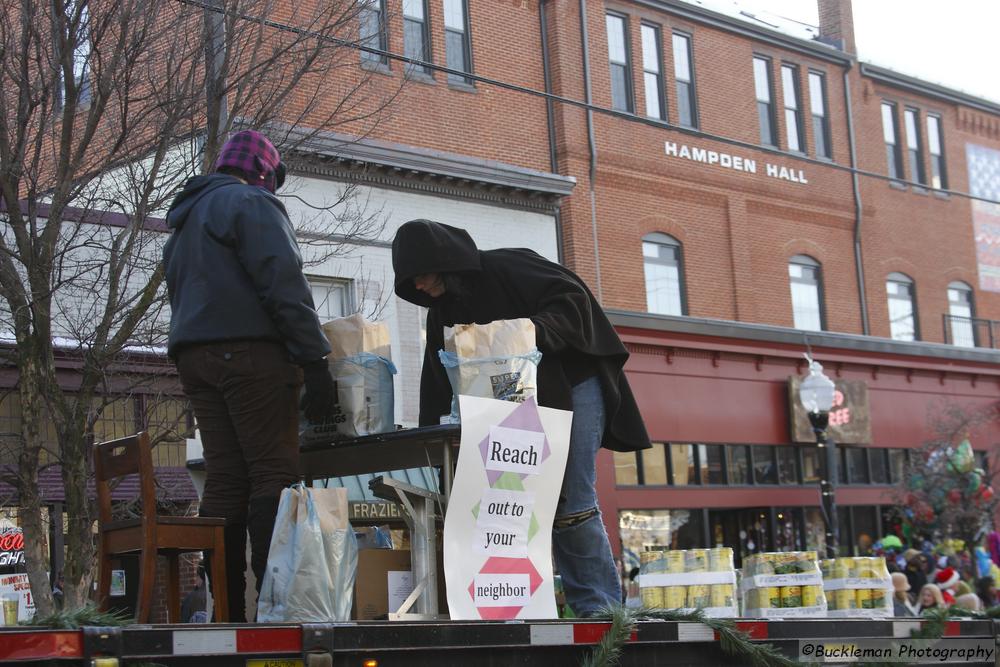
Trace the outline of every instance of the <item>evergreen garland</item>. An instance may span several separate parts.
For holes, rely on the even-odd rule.
[[[720,647],[728,655],[739,658],[754,667],[794,667],[802,665],[795,660],[787,657],[771,644],[753,642],[745,632],[738,630],[733,620],[707,617],[701,610],[686,611],[644,608],[635,610],[617,606],[605,610],[592,620],[609,620],[612,626],[581,664],[581,667],[612,667],[618,664],[623,647],[630,637],[636,623],[640,621],[662,620],[667,621],[702,623],[718,634]]]
[[[84,626],[124,626],[135,622],[132,617],[120,611],[111,611],[107,612],[98,610],[95,604],[91,603],[74,610],[63,610],[57,611],[47,616],[35,616],[21,625],[38,626],[55,629],[77,629]]]

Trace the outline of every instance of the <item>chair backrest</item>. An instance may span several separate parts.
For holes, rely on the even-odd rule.
[[[156,509],[154,472],[148,435],[145,431],[131,436],[95,444],[94,450],[95,481],[98,500],[99,525],[109,523],[112,519],[112,502],[110,482],[122,477],[134,474],[138,475],[142,508],[142,517],[144,522],[155,521]]]

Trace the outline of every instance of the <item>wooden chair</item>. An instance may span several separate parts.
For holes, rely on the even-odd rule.
[[[147,433],[141,432],[135,435],[94,445],[95,477],[99,515],[99,585],[97,591],[100,609],[107,610],[110,587],[112,557],[128,553],[139,553],[140,563],[139,585],[136,608],[136,622],[147,623],[150,616],[158,553],[165,555],[169,563],[167,589],[169,622],[180,623],[179,554],[203,550],[211,555],[211,579],[214,596],[214,616],[217,622],[228,621],[223,529],[225,519],[157,515],[151,450]],[[138,473],[142,508],[141,519],[112,520],[111,480]]]

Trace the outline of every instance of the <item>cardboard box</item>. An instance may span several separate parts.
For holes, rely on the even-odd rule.
[[[409,550],[385,549],[360,549],[358,553],[358,562],[355,581],[353,606],[351,617],[355,620],[385,619],[389,611],[390,598],[399,604],[406,598],[414,583],[409,575],[411,570],[411,555]],[[438,583],[439,613],[447,615],[447,603],[443,571],[442,554],[438,552]]]

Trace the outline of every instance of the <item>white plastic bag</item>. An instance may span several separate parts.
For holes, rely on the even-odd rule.
[[[266,568],[259,597],[257,622],[324,622],[349,620],[357,562],[357,540],[348,520],[347,491],[343,488],[313,488],[296,485],[282,491]]]

